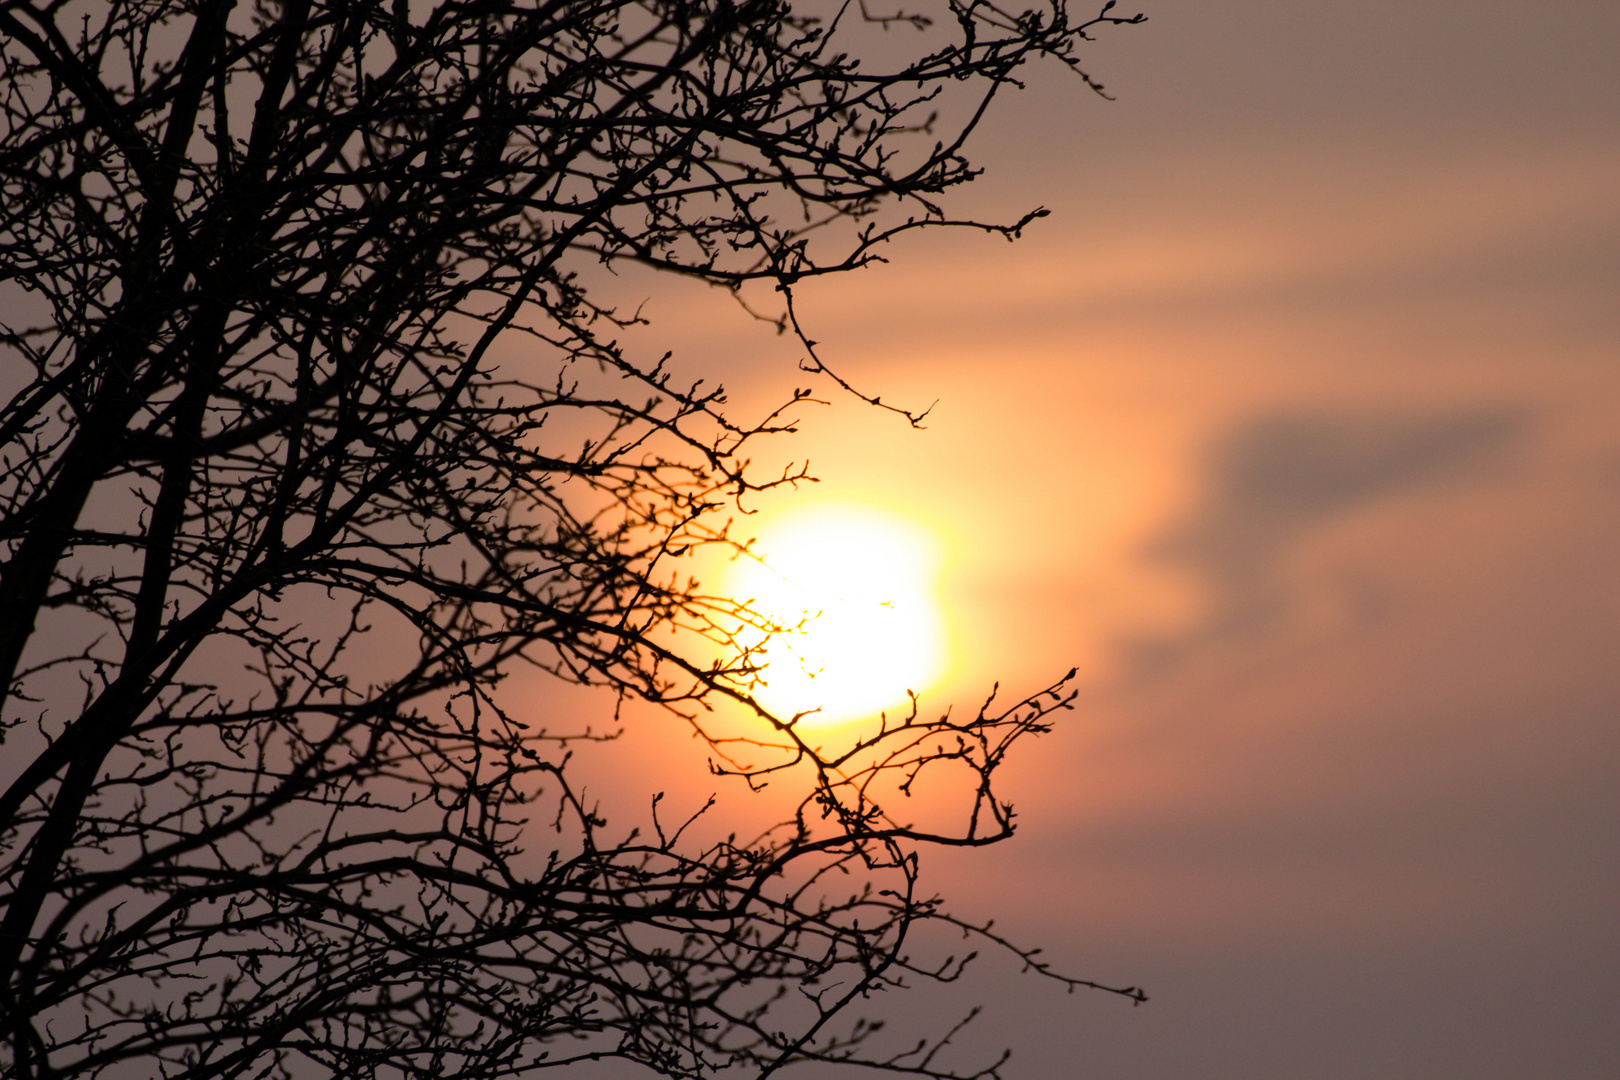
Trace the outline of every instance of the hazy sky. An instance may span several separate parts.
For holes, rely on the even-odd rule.
[[[962,205],[1004,219],[1039,204],[1054,212],[1017,245],[961,235],[902,247],[891,267],[805,291],[802,304],[830,360],[887,400],[941,401],[924,433],[846,402],[815,415],[783,455],[810,458],[824,481],[813,496],[877,501],[946,534],[958,675],[935,699],[971,698],[998,677],[1020,689],[1079,664],[1081,706],[1013,778],[1024,828],[1002,849],[934,858],[935,882],[968,914],[993,915],[1076,973],[1147,987],[1149,1005],[1059,993],[991,964],[962,998],[989,1001],[983,1042],[1014,1042],[1012,1075],[1042,1080],[1614,1077],[1620,1053],[1620,264],[1620,5],[1599,1],[1321,4],[1147,0],[1148,24],[1102,34],[1090,68],[1119,99],[1103,103],[1053,74],[1000,107],[978,149],[990,172]],[[758,335],[655,297],[647,312],[675,345],[731,365],[741,395],[777,393],[793,375],[753,359]],[[930,997],[894,1005],[920,1019],[936,1006]]]
[[[1018,836],[989,851],[927,853],[924,882],[1080,977],[1147,989],[1148,1004],[1062,991],[988,957],[966,985],[881,1003],[915,1033],[977,1003],[987,1014],[960,1044],[968,1063],[1010,1043],[1018,1080],[1611,1080],[1620,1073],[1620,55],[1617,0],[1359,0],[1120,0],[1148,23],[1100,31],[1087,67],[1117,99],[1101,101],[1063,71],[1031,72],[1027,91],[998,102],[970,153],[988,172],[952,209],[1006,222],[1039,205],[1052,211],[1017,243],[964,232],[897,244],[890,265],[802,286],[800,311],[829,364],[885,401],[936,406],[924,431],[845,398],[807,412],[803,431],[769,452],[810,463],[822,482],[800,498],[886,507],[938,536],[953,663],[927,702],[971,707],[994,682],[1029,693],[1074,666],[1081,698],[1056,731],[1012,764],[1005,789],[1021,812]],[[742,411],[804,385],[793,343],[741,318],[723,297],[654,281],[645,339],[697,372],[723,374]],[[711,782],[700,762],[636,753],[636,731],[622,745],[580,749],[581,770],[689,774],[689,796]],[[542,710],[565,711],[581,696],[513,680]]]
[[[925,432],[847,401],[812,414],[781,456],[809,460],[824,482],[805,497],[890,506],[943,535],[956,668],[929,700],[971,702],[996,679],[1023,691],[1078,665],[1080,706],[1010,778],[1023,828],[1000,849],[932,857],[933,882],[967,915],[991,917],[1077,974],[1148,988],[1148,1005],[1063,993],[990,962],[962,993],[897,1000],[891,1008],[921,1023],[951,1004],[988,1003],[977,1045],[1014,1044],[1013,1076],[1041,1080],[1613,1077],[1620,1062],[1620,270],[1620,5],[1602,1],[1324,4],[1147,0],[1148,24],[1101,33],[1090,68],[1118,98],[1109,104],[1051,72],[994,111],[977,152],[990,171],[957,207],[1006,221],[1039,204],[1053,211],[1018,244],[959,234],[902,246],[889,267],[803,289],[802,308],[829,361],[886,400],[938,405]],[[792,350],[698,298],[658,290],[647,306],[660,342],[725,371],[740,402],[770,400],[795,383]]]

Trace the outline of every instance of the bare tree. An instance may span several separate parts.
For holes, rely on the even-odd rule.
[[[874,988],[958,976],[963,962],[912,960],[907,930],[930,920],[1006,945],[987,928],[956,921],[917,885],[918,845],[991,843],[1012,833],[1013,813],[991,786],[1006,749],[1069,702],[1063,688],[962,718],[889,717],[841,754],[822,751],[753,701],[763,617],[694,581],[681,560],[730,538],[726,508],[750,492],[799,478],[752,476],[743,453],[752,440],[793,426],[791,407],[750,421],[728,415],[723,394],[617,344],[629,317],[588,296],[583,275],[631,262],[729,289],[774,282],[791,330],[795,282],[864,266],[902,232],[943,225],[1019,230],[950,220],[936,198],[975,175],[961,148],[992,98],[1033,58],[1077,67],[1076,47],[1112,17],[947,0],[935,19],[837,7],[814,19],[777,0],[257,0],[8,0],[0,5],[0,265],[7,403],[0,417],[0,650],[6,738],[0,773],[0,1001],[7,1077],[507,1076],[613,1056],[675,1078],[740,1067],[762,1077],[793,1061],[854,1062],[926,1077],[955,1076],[932,1041],[882,1050],[853,1006]],[[548,730],[500,700],[499,680],[524,666],[658,704],[710,742],[715,773],[804,785],[792,818],[754,838],[696,841],[654,816],[647,836],[615,831],[569,781],[567,742],[600,729]],[[948,768],[966,777],[960,830],[906,824],[893,804],[921,774]],[[754,735],[723,737],[707,707],[722,698],[754,715]],[[805,369],[854,393],[803,340]]]

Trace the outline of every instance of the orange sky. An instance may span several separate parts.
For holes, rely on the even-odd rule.
[[[1105,998],[1068,998],[992,965],[962,998],[992,1001],[984,1042],[1015,1041],[1014,1075],[1039,1080],[1610,1077],[1620,1055],[1620,558],[1620,63],[1620,6],[1596,3],[1162,3],[1143,3],[1151,22],[1103,35],[1092,68],[1120,99],[1109,105],[1044,75],[997,113],[979,151],[990,173],[962,202],[976,213],[1010,219],[1037,203],[1054,210],[1021,244],[957,234],[902,245],[890,267],[803,289],[800,305],[829,363],[887,401],[940,403],[923,433],[847,400],[813,412],[781,457],[810,460],[824,483],[805,496],[888,505],[940,531],[958,666],[930,700],[971,702],[995,679],[1024,690],[1079,664],[1081,706],[1013,778],[1024,829],[1002,849],[935,858],[936,882],[966,913],[995,916],[1084,976],[1145,985],[1155,1000],[1138,1010]],[[765,402],[796,383],[793,349],[729,314],[719,299],[658,288],[646,309],[660,342],[725,370],[739,402]]]

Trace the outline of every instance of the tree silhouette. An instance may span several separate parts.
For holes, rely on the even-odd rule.
[[[632,317],[591,299],[586,276],[630,263],[732,289],[774,282],[794,333],[793,284],[865,265],[903,232],[953,224],[1015,235],[1021,226],[952,221],[935,199],[975,175],[961,148],[993,96],[1037,57],[1072,66],[1092,27],[1131,20],[949,0],[934,19],[845,7],[813,19],[776,0],[531,0],[12,0],[0,6],[0,237],[7,402],[0,418],[0,665],[5,698],[0,835],[0,1010],[7,1077],[507,1076],[612,1056],[675,1078],[740,1067],[762,1077],[793,1061],[855,1062],[925,1077],[950,1077],[938,1034],[908,1050],[883,1049],[852,1006],[875,988],[958,976],[964,960],[913,960],[906,934],[930,920],[1014,950],[1033,969],[1080,987],[984,928],[956,920],[917,887],[918,846],[988,844],[1011,834],[1012,812],[991,787],[1005,751],[1069,701],[1062,684],[1009,708],[989,705],[967,718],[890,717],[838,754],[811,746],[794,716],[772,716],[749,697],[760,673],[756,631],[781,629],[683,571],[694,550],[732,547],[725,509],[747,494],[800,476],[754,477],[743,454],[754,439],[793,427],[792,406],[748,422],[726,412],[724,394],[617,343]],[[570,780],[568,743],[596,730],[546,731],[499,696],[502,675],[525,667],[657,704],[708,741],[716,774],[802,785],[796,812],[754,838],[698,841],[654,816],[647,835],[613,830]],[[960,830],[909,825],[890,811],[922,772],[965,776]],[[708,706],[724,698],[755,718],[743,736],[723,734]],[[803,341],[805,370],[860,396]]]

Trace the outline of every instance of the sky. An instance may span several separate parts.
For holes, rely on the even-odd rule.
[[[883,509],[933,537],[950,664],[924,702],[970,708],[993,684],[1030,693],[1074,667],[1075,709],[1006,770],[1020,831],[991,850],[926,852],[924,883],[1077,976],[1146,989],[1147,1004],[1058,989],[987,955],[962,984],[875,1004],[909,1033],[981,1004],[986,1013],[956,1044],[969,1065],[1012,1046],[1008,1080],[1490,1080],[1614,1078],[1620,1065],[1620,290],[1620,5],[1608,0],[1370,0],[1338,4],[1272,0],[1140,0],[1148,23],[1100,31],[1086,66],[1116,98],[1102,101],[1061,71],[1031,71],[1027,90],[998,101],[969,151],[987,173],[950,203],[954,213],[1004,221],[1049,208],[1017,244],[968,232],[922,236],[894,248],[888,265],[800,286],[799,311],[828,363],[868,392],[913,408],[936,402],[923,430],[835,393],[763,456],[810,463],[818,485],[758,501],[765,514],[821,504]],[[765,406],[804,382],[794,344],[741,317],[720,295],[648,284],[647,337],[693,370],[723,376],[740,411]],[[635,731],[579,767],[632,772],[649,789],[678,767],[708,784],[702,763],[648,752]],[[580,701],[550,687],[555,710]]]
[[[1077,975],[1145,987],[1148,1004],[1063,993],[990,960],[970,985],[885,1006],[912,1023],[979,1001],[988,1011],[963,1052],[1012,1044],[1011,1077],[1047,1080],[1613,1077],[1620,1052],[1620,493],[1620,6],[1589,0],[1323,4],[1143,0],[1149,22],[1100,34],[1088,66],[1117,99],[1103,102],[1054,72],[993,110],[974,152],[989,170],[954,206],[1006,221],[1039,204],[1053,211],[1016,243],[955,233],[898,248],[889,266],[803,288],[798,302],[830,364],[887,401],[936,406],[923,432],[845,399],[814,413],[781,451],[822,478],[807,498],[882,506],[937,531],[947,553],[939,582],[952,636],[952,673],[927,700],[971,701],[994,681],[1025,691],[1077,666],[1077,707],[1007,778],[1022,827],[998,849],[929,855],[926,879],[967,916],[987,917]],[[670,346],[720,365],[739,400],[767,400],[798,378],[755,328],[657,293],[645,311]]]

